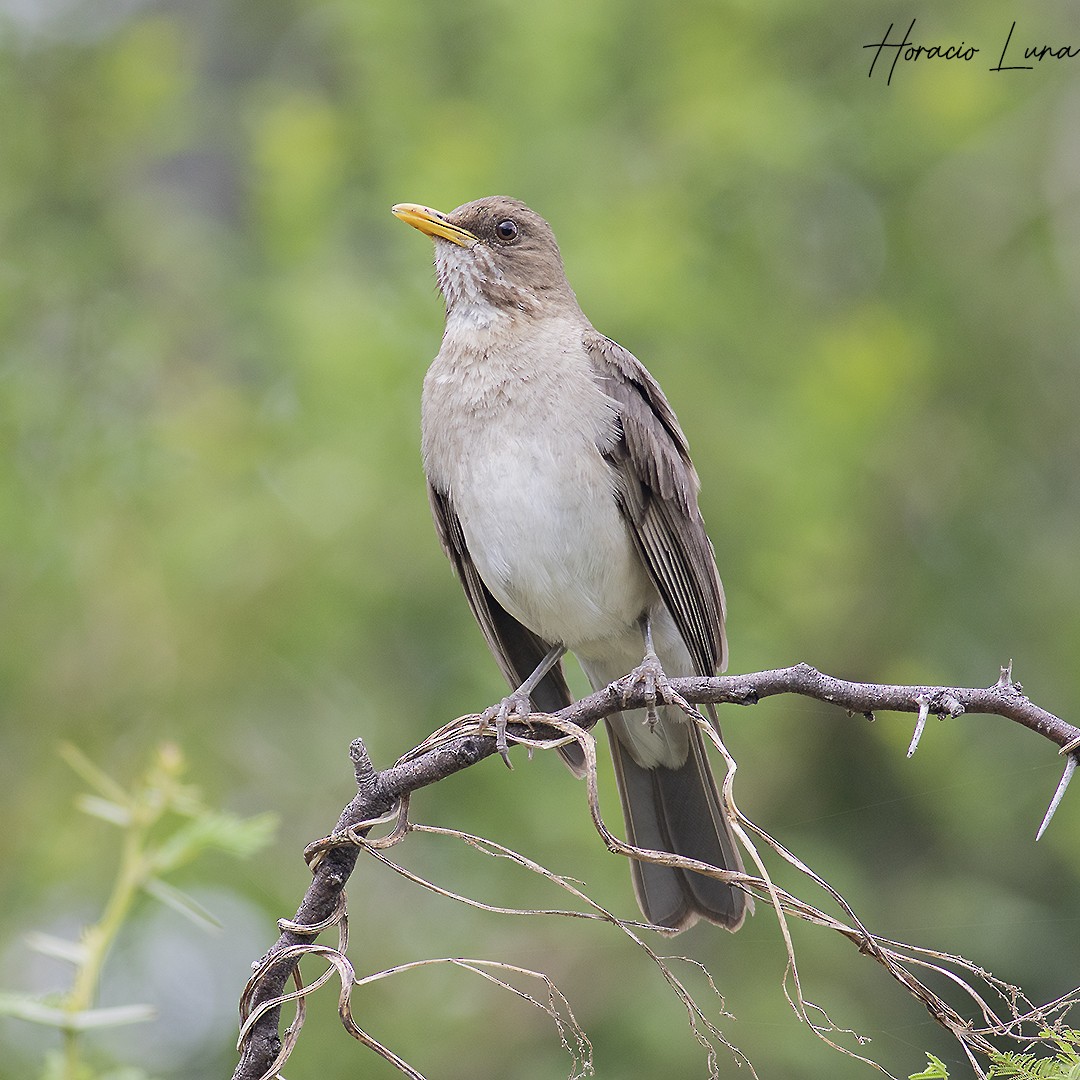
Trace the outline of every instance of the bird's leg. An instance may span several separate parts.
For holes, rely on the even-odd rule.
[[[652,731],[660,720],[657,710],[658,699],[667,704],[674,703],[676,697],[654,648],[650,615],[646,613],[639,622],[642,631],[645,651],[642,663],[621,681],[624,704],[639,685],[644,688],[646,703],[646,722]]]
[[[562,643],[552,646],[536,668],[521,685],[498,704],[485,709],[481,716],[481,721],[484,726],[493,723],[496,731],[496,744],[499,753],[508,767],[512,767],[509,759],[506,729],[511,716],[515,716],[521,720],[527,720],[532,710],[530,698],[532,692],[553,667],[558,663],[567,650]]]

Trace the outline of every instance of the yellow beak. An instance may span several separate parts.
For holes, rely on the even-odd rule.
[[[463,247],[470,248],[478,242],[478,238],[470,232],[451,223],[446,215],[434,209],[417,204],[401,203],[392,206],[392,213],[401,220],[429,236],[443,238]]]

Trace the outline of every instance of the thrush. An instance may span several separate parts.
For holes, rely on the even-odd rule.
[[[698,504],[699,480],[676,416],[655,380],[633,354],[592,328],[567,280],[558,246],[549,223],[519,200],[498,196],[467,203],[447,214],[416,204],[396,204],[392,213],[434,239],[436,274],[447,312],[441,347],[425,377],[422,398],[422,453],[436,531],[493,654],[514,691],[499,712],[557,711],[572,703],[560,658],[573,651],[594,690],[627,676],[644,681],[650,706],[611,715],[606,722],[629,843],[743,871],[699,730],[676,705],[664,702],[667,677],[714,674],[726,666],[725,597]],[[632,859],[634,891],[646,920],[673,932],[704,919],[735,931],[753,905],[744,890],[699,873]],[[584,758],[575,743],[561,751],[571,769],[581,774]]]

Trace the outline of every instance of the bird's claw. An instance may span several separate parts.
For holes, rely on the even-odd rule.
[[[488,726],[493,726],[496,734],[496,749],[508,768],[513,768],[508,752],[507,725],[512,720],[527,721],[532,712],[532,706],[528,696],[515,692],[502,699],[501,703],[489,707],[482,712],[480,717],[482,730],[487,730]]]
[[[650,651],[646,653],[641,664],[619,682],[624,706],[628,703],[635,690],[640,686],[644,691],[646,715],[646,723],[653,731],[660,720],[657,709],[658,702],[668,705],[676,703],[677,696],[670,683],[656,654]]]

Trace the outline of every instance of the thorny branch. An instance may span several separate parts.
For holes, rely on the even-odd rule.
[[[689,706],[709,703],[750,705],[772,695],[795,694],[827,702],[871,719],[877,711],[911,712],[919,715],[908,756],[915,752],[928,715],[954,719],[966,713],[998,715],[1023,725],[1055,743],[1066,758],[1066,768],[1037,835],[1041,836],[1065,792],[1080,755],[1080,730],[1028,700],[1006,666],[995,684],[983,689],[869,684],[836,679],[803,663],[792,667],[742,675],[672,679],[671,686],[705,734],[714,741],[729,764],[723,796],[735,830],[762,876],[740,875],[669,855],[628,847],[610,833],[601,819],[595,785],[595,747],[588,730],[604,717],[619,710],[643,706],[645,690],[640,685],[625,694],[625,683],[614,683],[550,717],[535,715],[531,726],[510,724],[511,740],[545,748],[576,738],[589,760],[589,799],[595,824],[611,851],[708,872],[739,884],[772,906],[779,920],[790,958],[785,991],[797,1012],[827,1043],[834,1026],[803,997],[786,919],[789,914],[840,932],[880,963],[960,1040],[977,1075],[983,1075],[976,1057],[991,1048],[987,1035],[1021,1038],[1034,1021],[1045,1026],[1075,1003],[1071,995],[1038,1010],[1019,993],[964,960],[877,938],[866,929],[835,890],[736,810],[731,789],[735,766],[716,734]],[[474,764],[496,752],[496,741],[474,715],[448,724],[386,771],[375,771],[359,738],[351,746],[358,791],[330,835],[305,851],[314,877],[293,920],[280,920],[281,937],[258,963],[241,999],[240,1059],[233,1080],[265,1080],[276,1075],[291,1051],[303,1022],[306,994],[337,972],[343,986],[338,1009],[349,1032],[413,1078],[421,1075],[357,1027],[349,1012],[348,995],[356,978],[345,956],[347,925],[344,888],[372,825],[397,811],[399,824],[391,835],[369,845],[372,849],[390,847],[414,827],[407,820],[408,794]],[[752,832],[827,891],[840,906],[846,921],[837,920],[774,886],[747,831]],[[664,963],[632,930],[640,925],[615,918],[557,876],[515,854],[503,852],[569,890],[596,910],[591,914],[571,914],[614,922],[654,959],[689,1009],[695,1035],[712,1050],[697,1026],[698,1019],[723,1042]],[[931,969],[960,987],[981,1017],[982,1027],[962,1016],[918,979],[918,969]],[[304,987],[298,972],[300,957],[313,952],[332,964],[317,982]],[[1000,1020],[992,1007],[954,968],[986,984],[990,994],[1008,1005],[1009,1018]],[[279,1034],[281,1005],[295,1000],[297,1014],[282,1038]],[[338,949],[312,945],[320,933],[335,926],[339,929]],[[551,1003],[556,992],[549,984],[549,1011],[563,1033],[565,1021]],[[588,1044],[570,1014],[566,1026],[575,1033],[579,1048]],[[291,978],[297,990],[287,995],[284,987]]]

